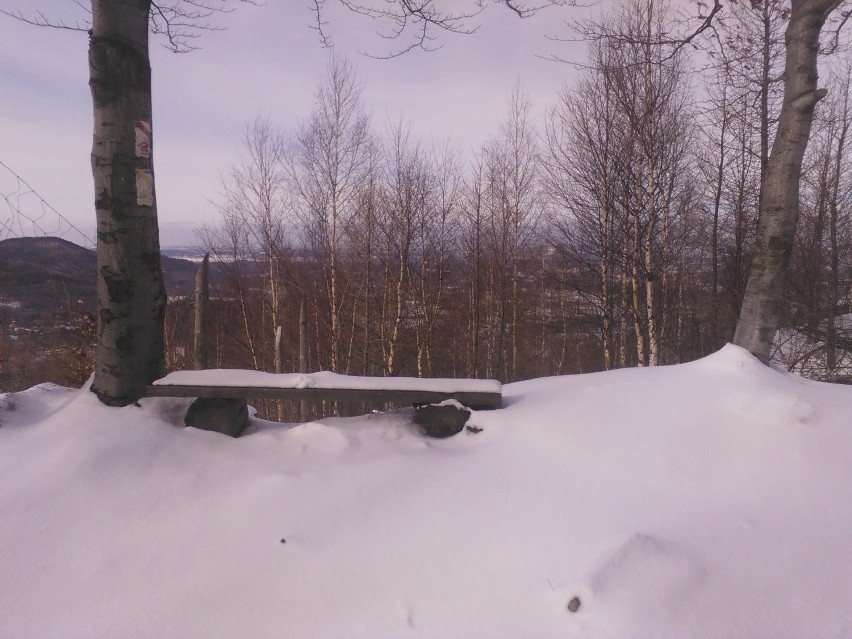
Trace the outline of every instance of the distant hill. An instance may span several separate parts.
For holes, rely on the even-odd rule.
[[[68,318],[71,311],[94,311],[96,304],[96,257],[95,252],[59,238],[49,237],[13,238],[0,241],[0,318],[5,323],[13,320],[22,325]],[[192,294],[197,266],[190,261],[163,256],[163,265],[167,291],[170,296]]]

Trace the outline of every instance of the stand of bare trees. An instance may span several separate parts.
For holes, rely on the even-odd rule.
[[[304,367],[359,374],[485,376],[510,381],[543,375],[675,363],[706,355],[732,339],[750,270],[770,148],[779,114],[780,35],[790,14],[776,1],[738,7],[703,53],[702,86],[695,81],[695,60],[669,37],[670,9],[660,1],[636,0],[608,17],[590,51],[590,63],[575,86],[565,87],[540,123],[520,86],[509,93],[505,123],[472,157],[417,139],[409,123],[389,123],[379,134],[362,101],[361,87],[351,62],[332,56],[309,119],[291,136],[276,133],[268,120],[259,120],[247,129],[246,159],[226,178],[222,225],[208,231],[205,241],[215,258],[212,364],[300,370],[298,328],[304,299],[309,328]],[[802,220],[794,249],[788,312],[783,316],[776,356],[792,368],[829,380],[847,377],[852,341],[846,334],[852,250],[852,184],[848,170],[849,71],[834,82],[841,89],[819,107],[802,189]]]
[[[554,222],[561,257],[576,268],[566,270],[573,281],[565,282],[588,302],[588,320],[597,328],[604,368],[636,364],[642,367],[679,360],[686,345],[683,293],[696,262],[694,152],[689,142],[695,138],[685,54],[668,55],[668,48],[660,43],[664,35],[666,12],[659,4],[640,3],[625,8],[611,20],[612,38],[596,41],[591,50],[591,69],[574,90],[566,90],[548,114],[545,133],[548,142],[547,183],[552,199],[560,204]]]
[[[774,356],[797,370],[828,379],[850,379],[849,294],[848,161],[849,71],[838,76],[835,95],[818,86],[821,52],[839,50],[840,30],[850,17],[840,0],[751,0],[724,14],[718,0],[684,34],[665,0],[633,0],[586,31],[593,38],[591,66],[577,86],[565,91],[537,133],[528,100],[516,89],[503,130],[482,148],[467,172],[454,154],[430,152],[400,124],[379,140],[361,103],[361,89],[349,62],[333,57],[310,118],[290,141],[260,119],[247,133],[247,159],[226,180],[222,228],[208,230],[205,243],[225,262],[213,361],[282,370],[286,361],[347,372],[490,375],[512,380],[546,373],[675,362],[711,351],[730,338],[765,362]],[[98,225],[98,308],[93,390],[106,405],[133,403],[166,366],[185,358],[180,308],[167,310],[158,241],[152,150],[149,32],[162,33],[176,52],[192,49],[188,42],[223,5],[186,0],[115,3],[92,0],[89,22],[71,25],[5,8],[0,13],[36,25],[88,31],[94,130],[92,161]],[[522,17],[562,0],[473,2],[468,9],[402,0],[388,0],[380,11],[368,3],[340,0],[344,7],[387,25],[398,46],[387,56],[429,46],[434,31],[470,33],[469,20],[489,4],[502,5]],[[704,95],[699,99],[692,86],[687,47],[712,31]],[[314,335],[309,353],[295,346],[294,306],[310,305]],[[331,40],[321,1],[313,3],[317,32],[326,45]]]

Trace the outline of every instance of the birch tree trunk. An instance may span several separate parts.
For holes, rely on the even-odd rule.
[[[826,89],[817,89],[817,60],[820,32],[828,16],[838,5],[838,0],[793,0],[790,19],[785,36],[786,49],[784,97],[776,135],[761,188],[762,197],[755,256],[733,342],[745,348],[764,362],[769,360],[774,336],[780,322],[787,268],[792,250],[799,210],[799,191],[802,163],[809,138],[816,104],[826,93]]]
[[[290,166],[291,177],[301,204],[301,216],[306,227],[305,239],[322,267],[326,297],[325,314],[329,332],[328,360],[331,371],[337,371],[341,364],[342,346],[347,342],[341,332],[341,321],[345,308],[349,304],[346,262],[346,253],[351,241],[352,222],[357,212],[358,198],[368,177],[373,149],[370,140],[369,118],[361,107],[361,86],[350,63],[341,57],[332,56],[329,61],[325,80],[317,92],[312,115],[297,136],[295,155]]]
[[[647,360],[645,342],[642,323],[642,312],[640,298],[640,275],[639,268],[641,257],[641,237],[638,210],[632,213],[633,219],[632,253],[631,268],[631,282],[633,321],[636,340],[637,366],[642,367],[647,365]]]
[[[161,265],[151,146],[151,72],[148,54],[148,27],[150,0],[93,0],[89,58],[90,87],[93,101],[94,130],[91,160],[94,180],[97,229],[98,334],[93,391],[104,404],[119,406],[133,403],[143,395],[145,386],[163,374],[164,362],[163,331],[165,295]]]
[[[307,340],[308,325],[307,304],[307,299],[303,296],[300,303],[299,330],[299,373],[308,373],[307,355],[308,353]],[[299,411],[299,419],[303,422],[308,420],[308,404],[306,399],[300,400]]]
[[[209,368],[209,353],[208,349],[209,339],[209,252],[204,257],[196,275],[195,294],[194,335],[194,367],[197,371]]]

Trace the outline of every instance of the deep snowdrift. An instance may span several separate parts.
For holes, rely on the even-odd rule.
[[[852,388],[813,383],[765,367],[731,345],[711,357],[686,365],[537,380],[504,386],[504,410],[474,413],[470,423],[484,430],[441,441],[424,439],[410,422],[410,411],[296,425],[255,421],[252,433],[237,440],[180,426],[187,400],[147,399],[138,407],[106,409],[90,393],[43,385],[3,399],[0,415],[0,637],[507,637],[852,637]],[[574,597],[581,603],[576,613],[567,608]]]

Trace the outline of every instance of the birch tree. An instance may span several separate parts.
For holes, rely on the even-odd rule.
[[[616,202],[616,182],[623,173],[623,136],[619,134],[623,128],[610,87],[595,74],[588,73],[573,90],[566,89],[561,92],[557,104],[547,112],[545,133],[547,149],[544,171],[546,189],[558,212],[554,222],[555,235],[552,239],[556,249],[567,252],[564,261],[587,266],[570,285],[574,291],[584,291],[581,281],[587,271],[591,271],[596,282],[595,291],[589,291],[587,299],[596,311],[604,370],[614,368],[621,354],[616,336],[624,330],[620,324],[624,317],[617,292],[620,215]],[[605,44],[599,42],[592,45],[592,59],[606,54]],[[565,277],[574,277],[574,271],[566,270]]]
[[[410,127],[400,122],[390,127],[385,140],[384,151],[385,161],[383,175],[382,198],[379,205],[377,222],[382,246],[380,259],[384,275],[382,294],[380,329],[382,362],[385,376],[399,375],[401,367],[400,357],[404,328],[411,323],[415,277],[418,271],[417,239],[423,235],[432,178],[422,145],[411,139]]]
[[[298,199],[298,212],[305,228],[304,241],[322,265],[325,294],[323,316],[328,328],[329,340],[328,367],[336,372],[341,366],[341,349],[344,339],[341,331],[343,306],[347,295],[342,267],[348,233],[358,207],[358,198],[369,166],[370,142],[369,118],[361,105],[361,86],[349,61],[335,54],[330,57],[324,82],[317,91],[312,114],[297,135],[290,173]]]
[[[243,322],[248,346],[252,355],[252,365],[256,370],[270,369],[269,357],[260,357],[259,353],[272,354],[276,331],[282,324],[283,301],[286,293],[284,281],[289,243],[285,234],[285,225],[290,214],[290,198],[287,186],[285,140],[272,126],[268,118],[259,117],[245,130],[245,158],[231,169],[224,182],[224,198],[221,209],[229,247],[241,249],[244,254],[235,257],[250,264],[257,264],[263,274],[263,293],[260,309],[245,309],[245,297],[242,293],[243,284],[239,284]],[[248,319],[250,313],[259,315],[263,325],[258,336],[254,335]],[[230,268],[237,270],[245,267],[236,262]]]
[[[661,320],[657,298],[666,294],[664,265],[670,252],[667,242],[671,222],[673,190],[685,162],[689,100],[685,82],[685,62],[681,54],[669,54],[667,47],[654,44],[665,37],[669,11],[666,3],[644,0],[624,6],[613,28],[619,31],[620,42],[608,58],[603,72],[628,126],[628,132],[635,145],[637,180],[633,206],[633,231],[632,288],[634,296],[634,316],[637,321],[642,318],[642,328],[637,323],[637,340],[648,343],[646,349],[637,348],[639,361],[652,365],[660,363]]]
[[[462,192],[461,257],[466,268],[467,308],[467,342],[466,365],[468,373],[476,379],[482,375],[482,359],[481,348],[483,328],[482,310],[484,282],[484,264],[485,182],[482,154],[477,154],[472,161]]]
[[[745,348],[764,362],[769,360],[774,337],[783,311],[785,282],[796,230],[799,208],[799,193],[803,158],[808,144],[816,105],[827,93],[826,89],[818,87],[817,61],[822,30],[832,12],[841,4],[841,0],[792,0],[790,18],[785,34],[784,95],[776,133],[761,186],[762,195],[755,256],[733,342]]]
[[[663,348],[670,313],[662,313],[676,289],[677,269],[672,268],[681,257],[672,249],[686,210],[683,199],[690,169],[688,150],[690,101],[684,56],[668,44],[669,6],[654,0],[641,0],[626,4],[595,28],[599,35],[590,52],[591,67],[575,96],[566,96],[549,117],[549,182],[551,195],[568,211],[561,227],[578,263],[586,263],[592,255],[597,263],[591,266],[598,276],[605,363],[612,364],[614,354],[610,336],[613,283],[609,272],[617,272],[625,320],[629,315],[638,365],[655,365],[663,362],[667,352],[678,350],[670,342]],[[626,346],[625,330],[621,330],[619,351]],[[572,157],[570,147],[578,146],[578,157]],[[618,246],[617,260],[609,253]],[[563,176],[573,188],[559,183]]]

